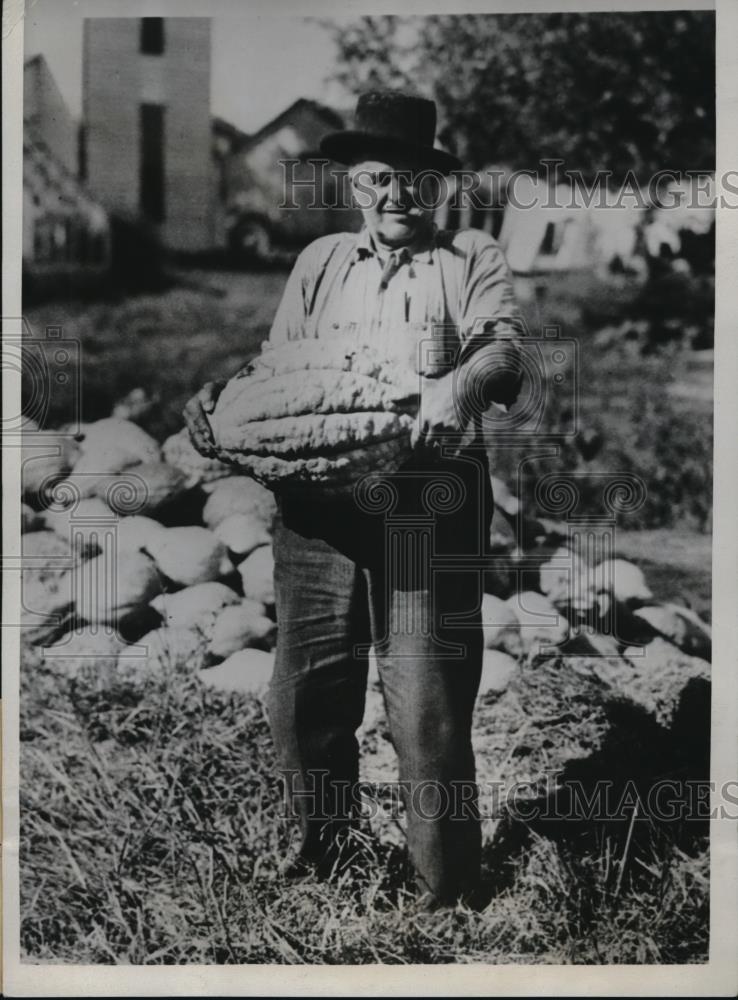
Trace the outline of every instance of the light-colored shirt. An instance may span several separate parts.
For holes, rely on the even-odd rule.
[[[481,364],[488,367],[486,390],[489,401],[510,404],[518,393],[520,360],[517,342],[524,332],[505,258],[497,242],[489,235],[473,229],[451,232],[432,230],[424,242],[418,246],[381,254],[365,227],[358,234],[344,233],[320,237],[301,252],[290,276],[271,329],[269,340],[276,345],[302,337],[353,336],[387,351],[400,362],[411,362],[421,374],[435,376],[466,363],[473,354],[475,369]]]

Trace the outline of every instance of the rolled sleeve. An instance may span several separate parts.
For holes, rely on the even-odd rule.
[[[475,398],[482,398],[488,406],[494,403],[507,407],[517,398],[522,380],[520,341],[524,334],[524,325],[515,298],[510,271],[503,253],[496,241],[485,234],[473,232],[473,241],[467,250],[465,274],[461,296],[459,325],[462,348],[460,359],[463,381],[473,376]]]

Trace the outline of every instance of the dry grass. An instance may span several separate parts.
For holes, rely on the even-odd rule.
[[[622,838],[603,832],[587,839],[586,849],[528,832],[523,844],[487,842],[484,870],[492,892],[488,905],[478,912],[465,907],[433,914],[414,911],[396,829],[369,841],[365,871],[330,883],[284,884],[275,869],[287,850],[294,828],[283,816],[267,724],[261,703],[247,696],[224,696],[205,689],[188,669],[169,670],[143,688],[101,686],[98,677],[84,674],[75,684],[51,674],[28,656],[22,681],[22,941],[27,960],[87,963],[431,963],[450,962],[589,963],[706,961],[708,914],[708,861],[704,844],[686,853],[656,834],[622,865]],[[504,713],[495,705],[480,706],[480,733],[498,721],[508,740],[497,759],[512,758],[519,724],[509,703]]]

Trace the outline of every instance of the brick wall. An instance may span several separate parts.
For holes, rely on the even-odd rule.
[[[164,22],[165,43],[162,55],[141,54],[139,18],[97,18],[85,20],[83,59],[83,115],[85,124],[86,178],[90,189],[108,209],[138,215],[140,206],[140,105],[145,102],[164,106],[164,220],[159,226],[164,243],[172,249],[187,251],[205,250],[215,246],[215,203],[217,194],[211,154],[212,133],[210,110],[210,20],[206,18],[166,18]]]

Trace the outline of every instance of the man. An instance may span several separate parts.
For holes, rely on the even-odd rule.
[[[362,720],[367,679],[366,649],[374,645],[407,814],[408,847],[422,897],[429,905],[446,904],[473,890],[479,875],[481,840],[471,739],[472,712],[480,680],[483,644],[480,611],[484,559],[493,505],[479,415],[494,402],[505,407],[515,400],[521,379],[517,342],[520,326],[506,264],[496,241],[480,232],[437,233],[418,191],[423,172],[445,175],[460,165],[454,156],[434,148],[436,113],[434,102],[395,92],[372,92],[358,99],[356,129],[327,136],[320,150],[348,167],[352,189],[365,221],[362,231],[319,238],[302,252],[288,281],[270,333],[271,342],[340,335],[347,329],[394,353],[400,364],[415,364],[423,397],[414,435],[415,457],[396,475],[384,477],[384,493],[371,483],[358,484],[353,498],[332,501],[281,499],[274,541],[278,643],[270,696],[270,721],[279,760],[301,824],[302,842],[290,873],[335,869],[358,813],[352,792],[358,780],[357,730]],[[214,449],[207,419],[218,393],[212,383],[190,402],[185,413],[196,447],[208,454]]]

